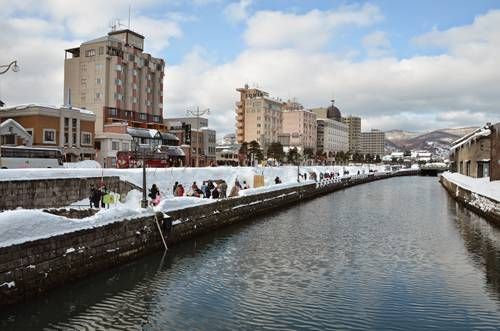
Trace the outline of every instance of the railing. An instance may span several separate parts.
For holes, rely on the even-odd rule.
[[[132,121],[138,122],[147,123],[163,124],[163,119],[161,115],[156,115],[144,113],[140,113],[135,111],[118,109],[116,108],[105,107],[104,116],[105,114],[105,120],[110,119],[114,119]]]

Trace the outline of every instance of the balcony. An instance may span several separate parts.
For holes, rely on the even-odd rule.
[[[237,117],[236,115],[236,120],[239,121],[243,121],[244,120],[244,116],[240,115],[238,115]]]
[[[144,124],[150,124],[163,125],[163,120],[162,116],[158,115],[154,115],[145,113],[140,113],[135,111],[119,109],[116,108],[104,107],[104,112],[105,122],[110,122],[123,121],[139,123]]]

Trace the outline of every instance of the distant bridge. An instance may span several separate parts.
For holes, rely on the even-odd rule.
[[[420,167],[420,175],[423,176],[437,176],[438,174],[443,172],[449,170],[449,166],[447,164],[443,163],[427,163],[429,164],[425,164]]]

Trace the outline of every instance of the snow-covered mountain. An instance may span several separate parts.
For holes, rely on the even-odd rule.
[[[401,150],[399,151],[410,150],[425,150],[446,158],[448,155],[451,143],[462,136],[476,129],[476,127],[469,127],[465,128],[441,129],[429,132],[409,132],[401,130],[393,130],[386,132],[386,147],[388,151]]]

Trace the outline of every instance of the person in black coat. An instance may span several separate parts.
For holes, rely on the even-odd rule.
[[[173,187],[173,194],[174,198],[176,195],[177,185],[178,187],[178,182],[176,181]]]

